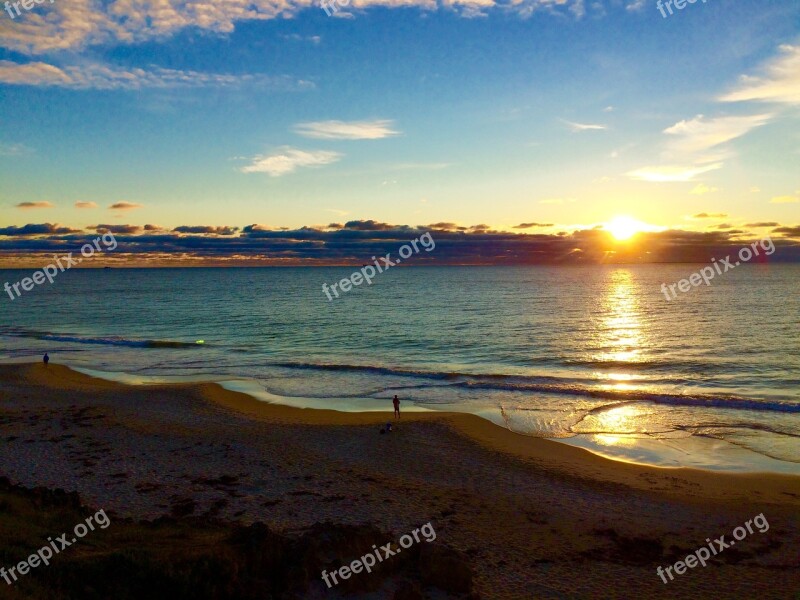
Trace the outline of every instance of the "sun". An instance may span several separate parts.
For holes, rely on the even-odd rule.
[[[605,224],[605,229],[611,233],[616,240],[622,241],[630,239],[633,235],[639,232],[648,230],[648,225],[642,222],[627,216],[618,216]]]

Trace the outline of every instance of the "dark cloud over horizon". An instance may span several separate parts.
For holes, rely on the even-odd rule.
[[[555,225],[553,224],[531,222],[529,223],[522,223],[514,227],[514,229],[526,229],[538,227],[543,228],[552,227]]]
[[[204,234],[229,235],[233,235],[240,229],[239,227],[217,226],[180,226],[173,229],[172,231],[177,233],[194,234]]]
[[[101,233],[105,233],[110,232],[114,234],[135,234],[142,230],[141,226],[131,225],[120,225],[100,224],[96,225],[91,225],[86,228]]]
[[[293,229],[248,225],[241,228],[224,226],[178,226],[167,232],[155,225],[94,225],[90,233],[46,223],[0,229],[0,260],[18,256],[76,249],[103,231],[112,231],[120,245],[108,259],[147,263],[153,256],[176,265],[183,262],[226,264],[362,264],[390,252],[395,256],[401,246],[429,231],[436,243],[435,251],[418,253],[408,264],[471,264],[492,265],[699,262],[707,262],[713,257],[723,257],[736,251],[747,242],[764,237],[735,229],[704,232],[671,230],[655,233],[641,233],[631,242],[617,242],[604,230],[596,228],[549,234],[497,231],[483,225],[465,227],[450,223],[437,223],[426,226],[393,225],[372,220],[363,220],[331,225]],[[778,251],[768,259],[777,262],[800,262],[800,226],[773,229]]]
[[[28,224],[22,227],[11,226],[0,229],[0,236],[10,236],[22,237],[47,234],[54,234],[58,235],[74,233],[80,233],[82,230],[77,230],[66,227],[61,227],[56,224],[45,223],[43,224]]]

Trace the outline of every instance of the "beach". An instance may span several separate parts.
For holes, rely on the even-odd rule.
[[[82,502],[117,518],[204,517],[248,524],[260,521],[282,533],[304,532],[316,523],[372,525],[397,537],[431,522],[439,542],[467,557],[474,576],[473,593],[483,598],[613,598],[646,597],[794,598],[800,588],[800,522],[800,478],[791,475],[713,472],[681,468],[667,469],[612,461],[568,445],[516,434],[474,415],[433,411],[404,413],[392,433],[381,435],[378,430],[392,417],[388,400],[386,412],[344,412],[296,408],[266,403],[211,383],[129,386],[93,378],[53,363],[0,366],[1,475],[25,487],[61,488],[79,494]],[[665,582],[656,573],[724,534],[731,540],[731,531],[762,514],[770,526],[763,534],[757,530],[700,566]],[[320,578],[317,593],[325,592]]]

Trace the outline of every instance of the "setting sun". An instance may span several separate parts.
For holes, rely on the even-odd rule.
[[[635,234],[642,231],[646,231],[650,228],[647,224],[627,216],[618,216],[606,224],[605,228],[612,234],[614,238],[621,241],[629,239]]]

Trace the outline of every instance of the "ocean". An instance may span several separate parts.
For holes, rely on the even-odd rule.
[[[800,299],[797,295],[800,265],[746,264],[668,302],[660,289],[701,269],[701,264],[568,267],[428,267],[391,269],[330,302],[321,288],[350,275],[356,267],[137,269],[72,269],[12,301],[5,293],[0,300],[0,361],[9,362],[39,360],[46,350],[54,361],[96,375],[132,383],[212,379],[270,402],[345,410],[391,410],[391,396],[398,394],[404,410],[452,410],[474,413],[522,434],[556,439],[619,460],[670,467],[687,466],[720,470],[800,473]],[[0,270],[0,284],[31,276],[31,270]]]

